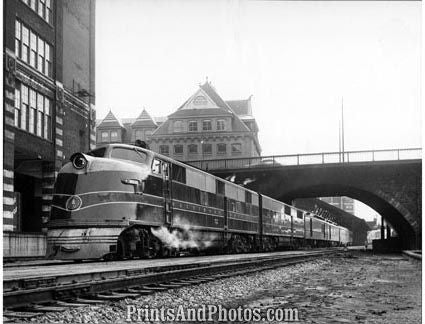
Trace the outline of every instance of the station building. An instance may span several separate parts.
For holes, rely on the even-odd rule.
[[[354,205],[354,199],[344,196],[340,196],[342,197],[322,197],[319,199],[327,203],[344,211],[353,215],[355,214]]]
[[[9,0],[3,2],[4,16],[4,63],[3,72],[4,78],[3,163],[3,221],[4,257],[29,257],[44,254],[46,225],[50,214],[53,186],[58,171],[74,152],[85,151],[95,147],[95,32],[95,0]]]
[[[206,82],[175,111],[166,118],[152,118],[145,109],[135,120],[118,120],[111,111],[97,126],[97,144],[114,143],[134,143],[136,139],[146,141],[152,150],[181,161],[203,160],[260,156],[261,148],[258,139],[258,126],[252,114],[251,95],[248,99],[227,101],[222,99],[210,82]]]

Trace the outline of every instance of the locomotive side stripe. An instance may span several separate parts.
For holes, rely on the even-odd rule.
[[[80,209],[74,211],[78,211],[86,209],[103,205],[118,204],[129,204],[144,205],[151,206],[159,208],[164,208],[164,206],[160,205],[145,203],[134,201],[116,201],[112,202],[106,202],[97,204],[93,204],[85,207],[81,207]],[[52,205],[53,208],[57,208],[65,211],[69,211],[69,210],[56,205]]]
[[[82,210],[89,207],[96,206],[103,204],[110,203],[133,203],[146,204],[146,205],[162,207],[163,201],[164,201],[163,197],[155,196],[147,194],[140,195],[134,193],[118,191],[101,191],[97,192],[94,192],[83,195],[76,195],[82,198],[82,207],[77,210]],[[66,203],[69,198],[74,195],[60,194],[54,194],[52,206],[53,206],[62,210],[69,211],[66,207]]]

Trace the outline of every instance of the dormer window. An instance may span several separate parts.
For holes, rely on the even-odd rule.
[[[116,131],[111,131],[110,136],[111,143],[112,142],[117,142],[118,140],[118,132]]]
[[[101,141],[104,142],[109,142],[109,132],[106,131],[102,131],[101,134]]]
[[[174,124],[174,132],[182,132],[184,131],[183,126],[183,125],[182,121],[178,120],[179,121],[175,121]]]
[[[136,130],[135,133],[135,138],[136,140],[140,139],[138,140],[143,140],[144,138],[143,130]]]

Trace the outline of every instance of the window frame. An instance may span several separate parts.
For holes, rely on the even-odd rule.
[[[219,131],[224,131],[225,129],[225,120],[223,119],[218,119],[216,122],[216,130]],[[220,127],[218,126],[221,125]]]
[[[52,61],[52,52],[53,54],[52,46],[43,38],[26,25],[19,19],[15,19],[15,53],[18,58],[36,70],[49,78],[53,78]]]
[[[159,150],[160,154],[164,155],[168,155],[170,154],[169,151],[170,151],[169,149],[169,145],[165,144],[161,144],[163,145],[159,145]],[[166,150],[162,150],[165,148],[167,148]]]
[[[110,142],[118,142],[119,140],[118,131],[116,130],[111,130],[109,134]],[[113,134],[116,134],[115,139],[113,139]]]
[[[15,87],[14,118],[14,126],[17,128],[27,132],[50,142],[52,138],[51,134],[52,124],[51,112],[52,106],[52,99],[40,92],[20,82],[16,82]]]
[[[195,121],[191,120],[193,121],[189,121],[188,126],[188,131],[191,132],[197,132],[198,130],[198,123],[199,122]],[[196,127],[193,127],[194,126]]]
[[[193,143],[191,144],[189,144],[188,147],[188,153],[191,154],[198,154],[198,145]],[[192,148],[195,147],[196,149],[197,150],[193,151],[190,149]]]
[[[231,154],[234,155],[241,155],[242,153],[242,143],[231,143]],[[236,147],[239,146],[240,150],[239,151],[234,149]]]
[[[173,150],[174,154],[179,155],[183,155],[184,153],[184,146],[181,144],[174,144],[173,146]],[[181,152],[179,149],[179,152],[178,153],[176,149],[178,148],[180,149],[181,148]]]
[[[110,142],[110,135],[109,131],[100,131],[101,135],[101,141],[102,143],[106,143]],[[106,136],[103,135],[107,134],[106,135]]]
[[[47,23],[52,26],[53,11],[52,2],[51,0],[22,0],[22,2],[26,5],[35,13]]]
[[[206,120],[203,120],[202,123],[202,130],[205,131],[211,131],[212,129],[212,123],[210,119]],[[205,125],[209,125],[209,127],[205,127]]]
[[[181,120],[175,120],[173,123],[173,132],[176,133],[180,133],[184,132],[184,128],[183,121]],[[176,126],[179,125],[179,127]]]
[[[223,155],[227,154],[227,144],[225,143],[217,143],[217,154],[219,155]],[[224,151],[219,149],[221,147],[219,146],[224,146]]]
[[[203,143],[202,146],[202,154],[205,155],[212,155],[212,144],[210,143]],[[211,148],[210,149],[210,151],[209,152],[204,149],[207,147]]]

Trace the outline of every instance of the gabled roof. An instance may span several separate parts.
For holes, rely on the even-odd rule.
[[[230,107],[227,104],[218,94],[215,89],[216,88],[213,88],[210,82],[205,82],[204,84],[199,87],[207,93],[207,94],[219,107],[228,111],[232,111]]]
[[[106,116],[101,122],[98,126],[100,128],[110,128],[119,127],[124,128],[124,127],[120,120],[115,117],[111,110],[110,110],[108,114]]]
[[[235,113],[240,116],[252,116],[251,99],[251,95],[248,99],[242,100],[230,100],[226,101],[226,105],[227,103]]]
[[[208,108],[206,109],[185,109],[179,110],[170,115],[168,117],[173,119],[176,118],[188,117],[211,116],[231,116],[232,114],[231,112],[223,110],[224,109],[218,108]]]
[[[135,127],[144,127],[149,126],[156,127],[157,125],[155,122],[145,109],[143,109],[142,113],[139,115],[132,125],[133,129]]]

